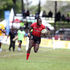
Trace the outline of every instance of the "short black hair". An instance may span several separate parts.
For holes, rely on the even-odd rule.
[[[38,16],[37,21],[42,19],[39,17]]]

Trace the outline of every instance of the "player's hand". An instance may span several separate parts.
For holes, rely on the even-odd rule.
[[[30,33],[28,33],[29,38],[30,37]]]
[[[13,41],[15,41],[14,37],[12,40]]]

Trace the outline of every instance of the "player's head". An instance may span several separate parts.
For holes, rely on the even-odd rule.
[[[20,27],[20,30],[23,31],[23,27]]]
[[[6,27],[2,24],[0,24],[0,29],[4,30],[5,28]]]
[[[40,25],[42,24],[42,22],[41,18],[37,18],[37,24]]]

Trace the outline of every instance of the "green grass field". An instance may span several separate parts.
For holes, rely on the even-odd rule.
[[[11,52],[13,51],[9,52],[8,50],[8,46],[6,45],[2,45],[3,50],[4,51],[0,52],[0,70],[70,70],[70,50],[61,49],[57,49],[53,50],[55,49],[41,48],[39,49],[38,53],[34,53],[33,50],[34,49],[32,49],[29,60],[27,62],[26,57],[26,52],[25,47],[22,47],[22,51],[20,52],[17,51],[17,47],[15,51],[16,52]]]

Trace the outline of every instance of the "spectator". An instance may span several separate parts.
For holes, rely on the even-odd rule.
[[[18,30],[18,43],[19,43],[18,47],[18,51],[22,50],[21,49],[21,46],[23,39],[25,36],[25,30],[24,32],[23,27],[20,27],[20,30]]]
[[[12,27],[12,29],[11,29],[9,34],[10,38],[10,40],[9,51],[11,51],[11,46],[13,49],[14,52],[15,50],[15,41],[13,41],[13,40],[17,34],[17,30]]]
[[[27,16],[31,15],[30,14],[29,10],[27,10],[26,15]]]
[[[49,11],[48,16],[49,17],[53,17],[53,15],[52,11]]]
[[[5,28],[3,24],[0,24],[0,53],[2,50],[1,46],[2,44],[3,37],[5,34]]]
[[[43,13],[42,17],[47,17],[46,11],[43,11]]]

